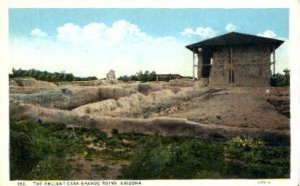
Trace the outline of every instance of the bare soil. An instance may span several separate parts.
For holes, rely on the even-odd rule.
[[[135,132],[147,134],[200,136],[221,137],[246,136],[261,137],[267,136],[274,137],[275,141],[283,136],[288,139],[290,126],[289,87],[199,87],[195,82],[188,80],[175,80],[168,82],[161,82],[141,83],[137,82],[127,83],[122,83],[111,85],[92,82],[80,83],[62,83],[57,85],[46,82],[41,82],[34,79],[19,79],[10,79],[10,113],[12,118],[23,119],[29,118],[43,122],[65,124],[70,127],[82,127],[95,128],[108,133],[116,128],[120,133]],[[73,168],[71,172],[71,179],[83,180],[96,179],[115,179],[119,177],[122,166],[128,164],[127,161],[108,159],[101,157],[90,158],[83,154],[69,159]],[[91,145],[87,147],[99,152],[107,149],[101,146]]]
[[[249,130],[253,129],[263,131],[268,131],[289,133],[289,87],[200,87],[192,81],[188,80],[174,80],[169,82],[133,83],[120,83],[112,85],[106,85],[84,86],[77,83],[65,83],[58,85],[45,86],[48,82],[40,82],[33,79],[26,79],[24,80],[20,79],[10,81],[12,88],[10,94],[10,108],[12,117],[20,118],[24,118],[28,117],[48,122],[57,122],[72,125],[81,125],[92,126],[98,125],[97,121],[108,121],[114,124],[114,120],[119,124],[115,126],[128,125],[132,125],[129,123],[155,123],[156,119],[163,117],[165,122],[169,119],[171,123],[176,118],[185,120],[187,121],[182,123],[194,123],[204,126],[222,128],[229,127],[228,130],[238,129]],[[47,91],[42,91],[36,92],[39,86],[47,87]],[[28,91],[28,87],[34,88],[35,92],[30,94]],[[24,81],[28,83],[19,83]]]

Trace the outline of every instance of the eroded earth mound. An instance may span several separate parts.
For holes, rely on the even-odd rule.
[[[190,80],[173,80],[169,82],[135,83],[120,83],[112,85],[100,84],[93,86],[83,86],[76,83],[65,83],[57,85],[52,83],[38,81],[32,78],[17,78],[10,80],[10,112],[12,118],[24,119],[28,118],[47,123],[61,123],[70,126],[81,126],[98,129],[108,133],[116,128],[119,132],[135,132],[149,134],[202,136],[217,136],[221,137],[244,136],[260,137],[264,135],[289,136],[289,88],[259,87],[200,87]]]

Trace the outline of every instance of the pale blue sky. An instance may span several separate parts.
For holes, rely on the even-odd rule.
[[[109,69],[116,69],[117,75],[131,74],[139,70],[154,70],[160,73],[179,73],[185,75],[192,75],[191,62],[191,53],[184,47],[185,45],[232,31],[277,38],[285,40],[288,46],[288,9],[9,9],[9,22],[11,61],[12,67],[33,68],[51,71],[64,71],[83,76],[95,75],[102,78]],[[287,55],[287,46],[282,46],[278,53],[278,69],[288,68]]]

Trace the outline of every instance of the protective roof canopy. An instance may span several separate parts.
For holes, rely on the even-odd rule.
[[[274,47],[274,49],[278,48],[284,41],[276,39],[269,38],[258,36],[247,34],[235,32],[231,32],[226,34],[222,35],[209,39],[186,46],[186,48],[187,48],[192,51],[198,53],[198,48],[213,47],[217,46],[234,45],[253,44],[269,44]]]

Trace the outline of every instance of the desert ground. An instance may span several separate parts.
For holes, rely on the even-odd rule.
[[[95,129],[105,133],[109,136],[113,136],[114,131],[120,134],[137,134],[167,136],[197,137],[202,139],[230,139],[238,137],[249,137],[255,139],[263,139],[273,144],[280,140],[288,143],[290,130],[289,121],[290,114],[289,109],[289,87],[251,87],[211,86],[203,87],[199,82],[186,79],[178,79],[167,82],[124,82],[112,83],[101,80],[78,82],[64,82],[56,83],[41,81],[29,78],[12,78],[9,83],[10,89],[10,118],[17,120],[23,120],[30,119],[42,124],[62,124],[70,128],[80,128]],[[75,160],[71,163],[74,167],[71,179],[114,179],[119,176],[121,167],[130,163],[126,160],[100,157],[88,158],[84,153],[69,158]],[[95,152],[100,152],[106,149],[105,145],[98,143],[87,143],[87,147]],[[131,143],[130,139],[123,138],[122,143],[130,147]],[[84,137],[85,142],[93,142],[93,137]],[[127,150],[115,148],[114,153],[121,153]],[[99,171],[106,172],[99,175]]]
[[[109,132],[116,127],[120,132],[124,132],[161,133],[167,135],[189,135],[191,129],[196,130],[194,135],[203,130],[222,130],[221,135],[257,135],[257,132],[263,131],[267,133],[289,134],[289,89],[284,87],[200,87],[192,80],[173,80],[169,82],[139,83],[127,83],[109,84],[102,81],[96,81],[72,83],[62,83],[58,85],[48,82],[38,81],[32,78],[16,78],[10,81],[10,109],[12,117],[21,118],[27,117],[44,122],[57,122],[69,125],[94,127]],[[144,129],[137,125],[145,125]],[[189,127],[180,127],[181,124]],[[159,124],[163,122],[165,126]]]

